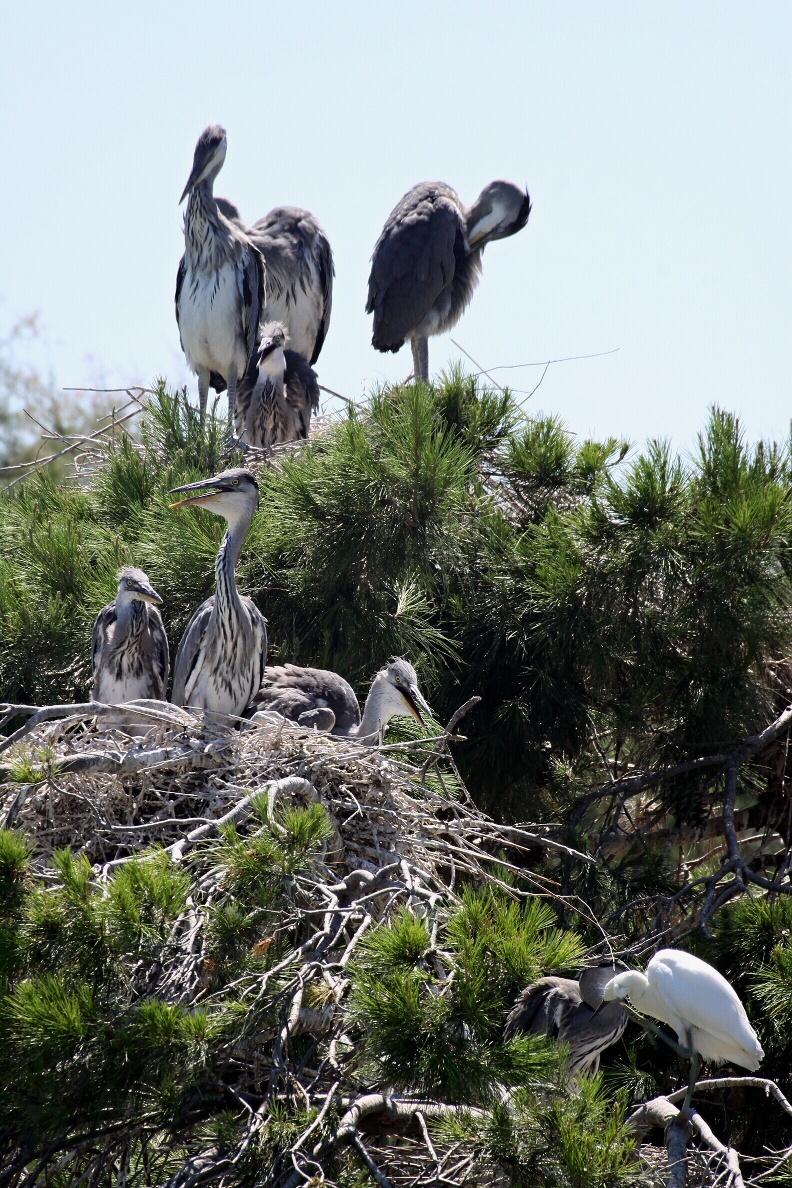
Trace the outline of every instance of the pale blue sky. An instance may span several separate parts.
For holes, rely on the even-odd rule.
[[[221,2],[53,3],[3,4],[0,16],[3,186],[0,196],[0,333],[22,315],[37,309],[48,337],[40,360],[62,384],[188,379],[173,313],[174,278],[183,243],[178,199],[190,168],[195,139],[208,122],[221,122],[228,130],[228,155],[216,190],[234,200],[251,223],[277,203],[299,204],[313,211],[330,235],[337,266],[333,321],[317,368],[322,382],[355,398],[371,382],[405,376],[411,365],[408,348],[395,357],[374,353],[364,308],[370,253],[386,215],[409,186],[423,179],[443,179],[469,203],[487,181],[501,176],[529,186],[535,208],[524,232],[486,249],[482,282],[453,336],[485,367],[620,348],[615,355],[551,367],[531,406],[559,414],[578,433],[672,436],[681,447],[692,443],[713,400],[742,414],[750,435],[786,436],[790,413],[792,232],[789,218],[792,4],[695,0],[542,2],[263,3]],[[436,370],[458,354],[447,337],[430,341],[430,367]],[[531,389],[541,373],[537,369],[499,373],[519,388]]]

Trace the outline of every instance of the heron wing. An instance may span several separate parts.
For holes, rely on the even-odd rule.
[[[260,250],[251,240],[247,240],[246,249],[242,256],[241,286],[243,331],[245,335],[247,358],[255,351],[259,341],[261,312],[264,306],[266,269]]]
[[[98,671],[103,651],[107,643],[109,629],[116,620],[116,613],[115,600],[101,609],[95,620],[92,631],[91,651],[93,684],[96,685]]]
[[[177,324],[180,336],[180,344],[184,352],[184,346],[181,335],[180,316],[179,306],[181,293],[186,273],[186,260],[183,254],[178,265],[175,295],[175,309]]]
[[[183,634],[178,648],[174,665],[173,685],[171,699],[173,703],[180,706],[186,704],[186,690],[196,669],[204,650],[204,638],[214,604],[214,594],[201,604],[192,615]]]
[[[253,653],[255,660],[252,670],[252,684],[246,705],[251,703],[258,694],[264,680],[268,646],[267,620],[250,597],[244,595],[240,598],[248,613],[253,632]]]
[[[376,349],[383,351],[399,349],[410,332],[422,322],[445,287],[453,281],[460,241],[464,243],[464,221],[460,202],[454,191],[442,183],[422,183],[409,191],[391,213],[373,251],[366,311],[374,314],[372,343]]]
[[[328,239],[323,230],[316,224],[316,254],[323,299],[322,315],[316,340],[312,354],[309,361],[311,365],[316,362],[322,349],[329,327],[332,308],[333,280],[335,273],[333,256]]]
[[[156,689],[150,695],[158,700],[164,700],[166,696],[169,672],[169,648],[166,634],[160,613],[156,607],[148,605],[148,623],[154,649],[154,670]]]
[[[580,1005],[581,999],[578,984],[574,980],[558,977],[544,977],[530,985],[522,991],[507,1019],[503,1037],[508,1041],[520,1033],[543,1034],[551,1037],[558,1036],[566,1007]]]
[[[302,437],[307,437],[312,413],[317,413],[319,405],[319,388],[317,374],[301,355],[289,350],[285,350],[286,369],[284,378],[286,399],[295,410],[300,418],[303,428]]]
[[[330,708],[335,716],[335,731],[345,733],[360,725],[360,707],[351,686],[340,675],[326,670],[287,665],[266,667],[264,677],[264,684],[267,689],[296,690],[306,699],[301,712],[315,708]]]

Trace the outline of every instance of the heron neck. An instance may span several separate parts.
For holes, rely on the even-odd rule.
[[[190,193],[185,218],[185,241],[187,253],[195,263],[200,263],[206,243],[221,235],[220,213],[213,195],[213,177],[208,177],[199,183]]]
[[[147,609],[145,604],[138,599],[116,599],[116,639],[126,636],[135,638],[140,635],[147,624]]]
[[[373,682],[365,703],[362,719],[356,736],[370,745],[376,744],[380,728],[390,720],[391,714],[385,704],[387,689],[381,677],[378,675]]]
[[[216,588],[215,613],[222,618],[229,613],[237,613],[241,606],[241,602],[235,582],[235,569],[241,549],[252,519],[252,513],[243,515],[233,521],[229,520],[215,563]]]

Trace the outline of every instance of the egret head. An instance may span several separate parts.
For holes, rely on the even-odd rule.
[[[184,201],[185,197],[201,182],[207,179],[213,180],[222,167],[225,159],[227,144],[227,139],[225,129],[218,125],[213,125],[206,128],[201,134],[196,144],[192,169],[186,185],[180,199],[180,203]]]
[[[174,488],[170,493],[178,493],[188,491],[200,492],[169,505],[173,508],[192,506],[203,507],[224,518],[231,524],[244,519],[249,522],[258,506],[259,500],[259,490],[256,480],[251,472],[243,468],[234,468],[208,479]]]
[[[264,371],[268,375],[279,378],[283,376],[286,366],[284,350],[288,336],[285,328],[280,322],[271,322],[262,327],[258,361],[259,369]]]
[[[415,670],[410,663],[403,659],[395,658],[377,674],[375,679],[381,698],[379,710],[381,718],[386,721],[390,717],[410,715],[420,722],[424,721],[421,711],[431,717],[431,710],[420,691]]]
[[[485,187],[468,213],[467,224],[467,238],[471,248],[483,248],[489,241],[509,237],[524,227],[528,220],[531,208],[529,193],[510,182],[497,179]]]
[[[132,567],[123,567],[118,574],[117,602],[128,603],[138,601],[156,606],[161,606],[163,601],[151,584],[147,576],[142,570]]]
[[[648,980],[642,972],[633,970],[622,973],[611,979],[604,988],[603,995],[603,1002],[630,998],[635,1007],[639,1004],[648,987]]]

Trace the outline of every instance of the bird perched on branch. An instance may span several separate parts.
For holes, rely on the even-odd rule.
[[[482,251],[490,241],[512,236],[527,224],[531,208],[529,194],[510,182],[498,180],[488,184],[470,208],[465,207],[454,190],[442,182],[424,182],[413,187],[399,202],[387,219],[372,256],[366,312],[374,314],[372,344],[379,352],[398,351],[406,339],[411,341],[415,378],[428,380],[428,338],[452,329],[469,303],[480,276]]]
[[[266,620],[250,598],[239,595],[235,580],[235,568],[242,545],[259,502],[258,484],[252,474],[245,469],[231,469],[209,479],[175,488],[171,493],[190,491],[201,492],[170,505],[174,508],[189,506],[202,507],[226,519],[228,526],[215,561],[216,591],[193,614],[182,637],[175,661],[172,699],[173,703],[227,715],[240,715],[259,690],[266,662],[267,644]]]
[[[316,374],[302,356],[284,348],[288,336],[281,323],[270,323],[262,328],[260,346],[251,358],[244,376],[238,386],[235,405],[235,425],[237,438],[250,446],[268,450],[274,445],[308,438],[311,414],[319,407],[319,389]]]
[[[169,652],[167,638],[158,608],[163,603],[143,570],[126,566],[119,572],[116,598],[100,611],[93,626],[91,651],[93,675],[92,700],[106,704],[120,704],[142,698],[165,699],[169,669]]]
[[[381,731],[392,717],[409,715],[423,722],[421,710],[431,717],[431,711],[419,689],[417,676],[413,666],[403,659],[392,659],[374,678],[361,716],[359,704],[352,688],[347,681],[332,671],[288,665],[266,668],[261,688],[255,700],[254,709],[274,711],[301,725],[344,737],[357,739],[371,745],[376,744]]]
[[[603,1006],[603,991],[616,973],[627,968],[620,962],[610,962],[583,970],[578,979],[551,976],[542,978],[528,986],[518,997],[505,1025],[504,1037],[507,1041],[522,1033],[545,1035],[567,1045],[566,1069],[570,1076],[583,1073],[594,1075],[598,1071],[601,1053],[620,1039],[629,1019],[620,1001]]]
[[[259,341],[259,324],[265,300],[265,266],[261,253],[238,222],[224,214],[213,196],[214,181],[225,160],[227,143],[225,129],[215,125],[204,129],[196,145],[192,169],[180,201],[189,196],[184,222],[185,251],[178,268],[175,303],[181,343],[190,368],[197,374],[201,415],[203,419],[212,372],[219,374],[228,388],[229,411],[233,411],[236,385]]]

